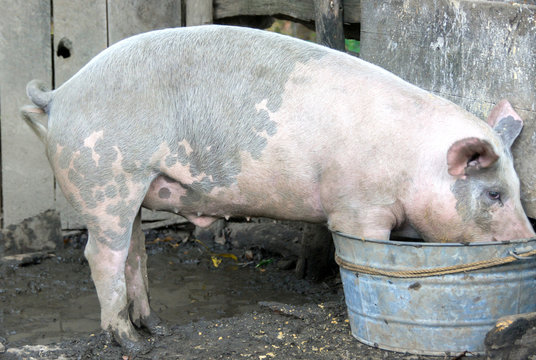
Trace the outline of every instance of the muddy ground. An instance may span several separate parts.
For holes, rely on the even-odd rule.
[[[146,341],[153,343],[153,349],[136,359],[428,359],[455,359],[460,353],[439,357],[426,357],[380,350],[360,343],[351,336],[340,279],[336,273],[319,283],[297,279],[287,260],[259,249],[232,249],[214,244],[199,243],[192,239],[189,228],[150,230],[147,234],[148,267],[152,306],[170,326],[174,334],[167,337],[154,337],[144,334]],[[40,258],[27,264],[4,262],[0,265],[0,359],[126,359],[118,345],[100,330],[98,301],[83,252],[86,234],[65,238],[65,247],[44,258]]]

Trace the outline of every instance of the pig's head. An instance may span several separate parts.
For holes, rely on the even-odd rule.
[[[449,193],[442,201],[438,201],[425,208],[426,213],[421,215],[425,220],[416,222],[417,229],[426,241],[466,242],[489,241],[502,241],[534,237],[535,234],[523,210],[520,199],[520,183],[514,168],[510,147],[522,129],[523,123],[520,117],[505,99],[494,107],[488,118],[488,123],[498,136],[492,134],[492,138],[467,137],[454,142],[448,150],[447,159],[448,174],[451,180],[440,191]]]

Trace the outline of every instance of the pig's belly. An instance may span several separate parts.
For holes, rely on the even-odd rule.
[[[208,226],[218,218],[235,216],[254,217],[254,216],[281,219],[315,222],[324,222],[326,219],[319,201],[316,196],[306,191],[293,191],[289,189],[284,189],[275,196],[273,191],[265,192],[266,187],[259,184],[253,187],[247,186],[245,187],[251,189],[244,193],[238,189],[244,186],[233,186],[229,188],[219,188],[208,193],[201,190],[192,188],[166,176],[159,176],[152,182],[142,205],[148,209],[166,211],[181,214],[197,226]]]

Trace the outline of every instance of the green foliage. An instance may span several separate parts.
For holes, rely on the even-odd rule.
[[[352,39],[345,39],[345,46],[347,51],[354,53],[357,55],[360,53],[360,41]]]

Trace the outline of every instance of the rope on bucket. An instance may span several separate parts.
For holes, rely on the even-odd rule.
[[[347,270],[359,273],[371,275],[379,275],[397,278],[406,278],[429,277],[434,276],[467,272],[478,270],[506,264],[521,260],[527,260],[536,255],[536,250],[533,250],[517,254],[510,252],[510,256],[499,258],[495,258],[471,263],[449,266],[418,270],[390,271],[383,270],[363,265],[359,265],[348,262],[344,260],[337,255],[335,255],[335,260],[339,266]]]

